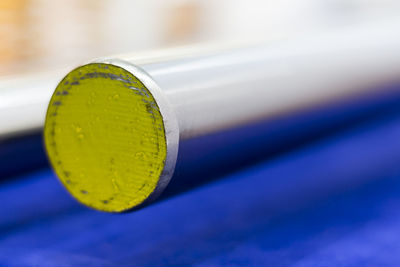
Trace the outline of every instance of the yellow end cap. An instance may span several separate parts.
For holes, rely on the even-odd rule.
[[[79,202],[98,210],[110,212],[121,212],[131,209],[144,202],[151,194],[155,190],[165,163],[167,148],[163,119],[158,106],[150,91],[134,75],[122,68],[114,65],[101,63],[92,63],[78,68],[69,73],[58,85],[49,104],[44,131],[45,143],[49,159],[59,179],[67,189]]]

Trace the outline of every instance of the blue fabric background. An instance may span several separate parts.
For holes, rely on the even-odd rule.
[[[81,206],[69,197],[48,168],[29,172],[1,183],[0,192],[0,266],[107,266],[114,265],[141,266],[188,265],[211,266],[229,265],[244,266],[395,266],[400,264],[400,135],[400,120],[399,101],[395,99],[378,112],[363,113],[369,115],[348,122],[345,127],[330,128],[330,134],[324,134],[305,142],[295,142],[285,150],[274,153],[258,153],[258,157],[242,158],[240,162],[234,160],[233,151],[246,151],[246,144],[210,157],[203,156],[196,158],[189,153],[192,149],[201,148],[207,140],[197,141],[186,146],[186,163],[178,168],[177,178],[161,200],[136,212],[118,215],[97,212]],[[301,134],[304,124],[292,129],[292,134]],[[262,144],[258,136],[249,136],[257,144]],[[196,164],[207,170],[195,169]],[[203,175],[218,173],[211,178]]]

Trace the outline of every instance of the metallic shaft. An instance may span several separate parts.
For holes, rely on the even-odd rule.
[[[247,123],[254,120],[267,118],[288,111],[367,90],[371,86],[391,81],[398,78],[400,73],[400,36],[396,25],[386,27],[370,27],[351,29],[318,36],[314,36],[291,42],[254,46],[221,53],[162,62],[139,65],[154,79],[168,99],[178,119],[180,138],[184,139]]]
[[[46,117],[45,136],[46,146],[50,160],[59,178],[74,197],[84,204],[99,210],[114,212],[124,211],[140,206],[159,195],[171,179],[176,163],[179,141],[264,119],[313,105],[320,105],[336,99],[364,92],[383,84],[394,82],[400,78],[400,35],[396,34],[399,24],[391,22],[361,26],[284,42],[235,48],[197,51],[184,56],[167,57],[140,61],[124,56],[108,59],[100,59],[71,71],[59,84],[50,102]]]

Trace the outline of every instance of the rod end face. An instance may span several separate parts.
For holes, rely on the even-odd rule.
[[[98,210],[109,212],[123,212],[134,208],[142,204],[157,192],[164,188],[172,175],[173,170],[176,158],[176,152],[168,150],[167,144],[170,137],[165,136],[167,131],[162,112],[152,93],[142,81],[130,71],[118,65],[103,63],[92,63],[77,68],[70,72],[58,85],[50,101],[47,112],[44,133],[45,144],[48,156],[52,166],[59,179],[68,191],[81,203]]]

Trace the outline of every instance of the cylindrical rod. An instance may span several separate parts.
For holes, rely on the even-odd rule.
[[[377,85],[394,81],[400,75],[400,35],[396,34],[398,23],[358,27],[301,39],[266,45],[256,45],[234,49],[211,51],[188,56],[143,62],[133,61],[126,57],[115,59],[101,59],[73,70],[60,82],[50,102],[46,117],[45,136],[46,147],[52,165],[60,179],[73,196],[86,205],[100,210],[114,212],[126,211],[141,205],[158,196],[168,183],[173,173],[178,152],[179,138],[184,139],[206,134],[263,119],[311,105],[322,104],[335,99],[364,91]]]
[[[250,122],[248,121],[272,116],[314,103],[319,103],[364,90],[370,86],[398,78],[400,71],[400,34],[395,33],[399,30],[394,27],[359,28],[306,38],[292,42],[247,47],[242,49],[214,54],[175,60],[158,63],[140,65],[155,81],[166,95],[178,119],[180,138],[187,138]],[[133,65],[136,61],[130,61]]]

